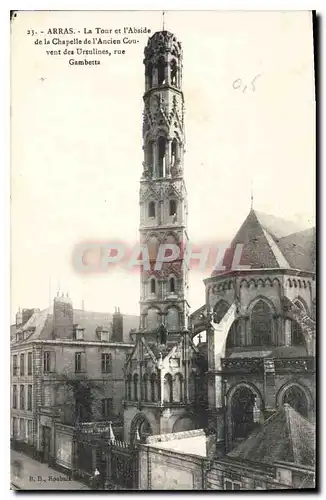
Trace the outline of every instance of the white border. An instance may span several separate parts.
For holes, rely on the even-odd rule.
[[[163,2],[115,0],[97,0],[93,1],[85,0],[74,1],[70,0],[19,0],[15,3],[5,0],[0,4],[0,32],[2,52],[1,105],[0,112],[3,132],[1,136],[3,142],[1,150],[5,152],[0,170],[0,185],[2,190],[0,214],[0,225],[2,234],[1,243],[1,276],[0,309],[2,344],[1,376],[2,386],[2,400],[5,405],[10,402],[9,393],[9,355],[10,297],[9,293],[10,273],[10,207],[9,203],[10,189],[10,124],[9,120],[10,100],[10,82],[9,78],[10,70],[10,32],[9,9],[18,10],[310,10],[315,9],[320,16],[325,13],[325,0],[320,0],[313,2],[305,0],[268,0],[244,1],[239,0],[211,1],[205,0],[189,2],[183,2],[179,0],[167,0]],[[9,407],[7,412],[3,409],[1,413],[2,443],[1,491],[5,497],[13,494],[9,489],[10,473],[9,469],[10,461],[9,438],[10,434],[9,423]],[[319,227],[322,234],[319,242],[320,248],[324,248],[323,232],[324,224],[324,199],[326,191],[325,177],[322,173],[324,166],[322,151],[322,145],[326,139],[323,124],[325,100],[321,109],[321,95],[319,95],[320,117],[319,137],[320,151],[319,179],[320,199]],[[321,28],[320,37],[320,92],[325,84],[324,72],[325,42]],[[318,284],[321,291],[325,275],[321,263],[323,251],[319,252],[319,268],[321,272],[322,283]],[[323,365],[321,361],[320,385],[322,389],[325,380]],[[320,342],[319,360],[324,356],[325,343]],[[323,337],[323,322],[320,317],[319,334]],[[320,467],[319,471],[321,488],[323,485],[323,472]],[[318,436],[324,446],[324,436],[320,430]],[[320,299],[319,306],[321,313],[324,305]],[[320,404],[319,409],[323,415],[324,406]],[[325,448],[321,446],[320,455]],[[321,461],[322,468],[325,462]],[[320,395],[323,396],[321,389]],[[320,416],[320,425],[322,420]]]

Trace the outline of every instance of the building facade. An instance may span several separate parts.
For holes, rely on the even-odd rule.
[[[148,41],[145,51],[145,89],[144,98],[143,143],[144,159],[142,176],[140,182],[140,243],[148,258],[149,265],[143,263],[141,273],[140,328],[135,335],[136,344],[126,366],[126,391],[124,420],[125,440],[132,440],[150,434],[186,430],[197,425],[192,411],[196,400],[196,377],[199,373],[195,362],[199,353],[192,341],[187,330],[188,310],[187,294],[188,286],[188,269],[184,259],[183,250],[188,240],[187,229],[187,194],[183,174],[184,146],[184,99],[182,89],[182,47],[174,35],[166,30],[154,34]],[[176,246],[181,253],[174,253]]]
[[[56,296],[53,303],[53,309],[24,311],[17,314],[17,323],[12,329],[11,348],[11,436],[14,445],[26,450],[47,462],[57,462],[69,468],[71,462],[73,428],[81,422],[100,421],[112,421],[118,428],[122,427],[123,413],[122,400],[124,396],[124,378],[123,369],[127,356],[133,346],[129,333],[130,329],[138,326],[139,317],[127,316],[124,326],[124,317],[117,309],[114,315],[74,310],[71,299],[66,296]]]

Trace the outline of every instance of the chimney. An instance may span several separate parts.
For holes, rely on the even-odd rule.
[[[71,299],[67,295],[66,298],[62,292],[61,296],[57,295],[54,299],[53,316],[54,338],[63,339],[73,339],[74,334],[73,321],[73,307]]]
[[[39,312],[40,310],[41,309],[37,309],[33,308],[34,309],[25,309],[19,310],[16,314],[16,326],[23,326],[31,317],[35,312]]]
[[[115,311],[113,315],[112,329],[111,342],[117,342],[122,343],[123,341],[123,316],[120,312],[120,308],[115,308]]]

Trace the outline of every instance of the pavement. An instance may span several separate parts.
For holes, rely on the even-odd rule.
[[[87,486],[80,482],[71,479],[66,475],[59,472],[47,466],[47,464],[41,463],[22,453],[12,450],[11,451],[11,489],[16,490],[61,490],[65,491],[70,490],[90,490]]]

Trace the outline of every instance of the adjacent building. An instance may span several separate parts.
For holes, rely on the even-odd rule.
[[[139,317],[123,315],[117,309],[114,314],[99,313],[73,309],[72,300],[67,296],[58,294],[54,299],[52,308],[41,311],[36,309],[24,310],[16,315],[16,324],[11,330],[11,436],[14,445],[27,450],[47,462],[55,461],[63,466],[70,467],[73,429],[81,422],[112,421],[118,428],[122,427],[123,410],[122,403],[125,385],[123,369],[128,354],[133,346],[129,331],[139,326]]]

